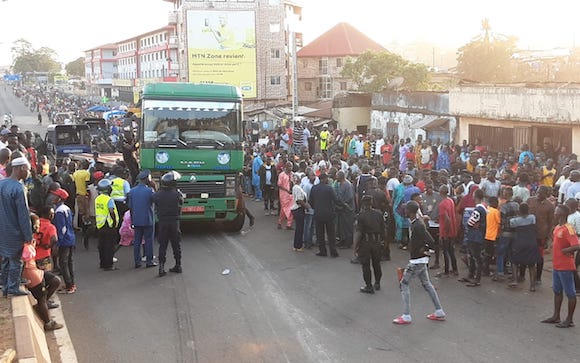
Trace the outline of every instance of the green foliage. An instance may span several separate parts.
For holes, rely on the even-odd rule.
[[[514,73],[512,60],[512,56],[516,49],[517,38],[510,36],[501,36],[491,33],[489,23],[485,18],[482,24],[483,33],[458,50],[458,64],[457,69],[461,78],[476,81],[498,83],[511,81]]]
[[[397,77],[403,77],[405,80],[401,88],[409,90],[418,90],[425,89],[429,80],[429,73],[426,65],[413,63],[408,61],[396,54],[386,51],[377,52],[367,51],[354,59],[348,58],[341,73],[341,76],[351,79],[355,85],[357,91],[370,92],[379,92],[383,91],[391,80]]]
[[[85,69],[84,66],[84,59],[83,57],[79,57],[79,58],[67,64],[66,64],[65,68],[69,76],[76,76],[80,77],[84,76]]]
[[[55,51],[46,47],[42,47],[38,49],[34,49],[31,43],[23,39],[19,39],[13,43],[11,50],[13,55],[12,71],[15,73],[38,72],[56,72],[60,71],[60,65],[55,59],[57,55]]]

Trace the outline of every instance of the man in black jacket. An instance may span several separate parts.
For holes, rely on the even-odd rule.
[[[412,320],[410,313],[410,292],[409,283],[413,277],[418,277],[424,288],[428,293],[435,307],[435,312],[426,316],[429,320],[440,321],[445,321],[445,313],[441,305],[438,295],[430,281],[428,272],[429,252],[428,243],[433,243],[433,239],[427,230],[423,222],[417,218],[417,213],[419,206],[415,201],[409,201],[405,208],[406,214],[410,221],[409,233],[410,231],[408,250],[410,253],[410,258],[409,263],[405,269],[400,284],[403,303],[403,314],[393,320],[393,323],[401,325],[410,324]]]
[[[328,183],[328,175],[324,173],[319,176],[320,183],[312,187],[309,197],[309,203],[314,210],[314,219],[316,231],[317,242],[319,246],[319,252],[317,256],[327,257],[327,252],[325,238],[325,231],[328,238],[328,244],[330,251],[330,257],[339,257],[336,247],[334,219],[335,217],[335,206],[340,203],[333,189]]]

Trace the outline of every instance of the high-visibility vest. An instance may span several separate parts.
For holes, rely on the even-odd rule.
[[[125,198],[124,188],[123,188],[125,180],[119,177],[117,177],[111,181],[112,185],[111,184],[112,190],[110,196],[112,198],[115,200],[120,200]]]
[[[330,136],[330,132],[324,130],[320,132],[320,149],[324,151],[325,150],[327,150],[328,142],[328,140]]]
[[[101,229],[107,222],[108,227],[113,227],[114,222],[112,217],[111,217],[108,205],[109,201],[111,197],[105,194],[100,194],[95,200],[95,209],[96,221],[97,229]],[[114,213],[118,224],[119,218],[116,206],[114,208]]]

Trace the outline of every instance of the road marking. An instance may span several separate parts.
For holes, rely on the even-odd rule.
[[[227,234],[223,233],[224,238],[238,251],[245,260],[255,271],[259,271],[258,275],[263,281],[263,286],[280,314],[294,331],[298,341],[311,362],[334,362],[339,360],[330,355],[318,338],[321,334],[312,332],[313,328],[325,330],[324,334],[327,336],[331,331],[316,320],[292,304],[276,281],[253,254],[249,252],[247,248]],[[275,332],[273,326],[270,324],[271,329]],[[312,327],[313,322],[317,327]],[[288,362],[288,357],[285,358]]]
[[[61,362],[72,363],[76,363],[78,362],[75,350],[71,339],[68,330],[64,317],[62,310],[62,305],[57,295],[55,295],[51,298],[60,305],[59,308],[51,310],[51,312],[57,322],[63,325],[63,328],[53,331],[54,333],[59,350]]]

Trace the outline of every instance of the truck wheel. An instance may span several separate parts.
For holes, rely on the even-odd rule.
[[[226,222],[224,222],[224,228],[226,232],[238,232],[242,229],[245,222],[245,213],[241,213],[243,214],[238,214],[234,220]]]

